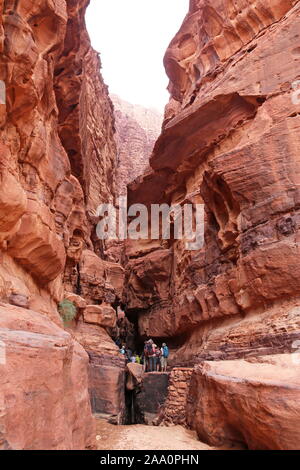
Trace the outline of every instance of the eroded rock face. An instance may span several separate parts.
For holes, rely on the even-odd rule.
[[[286,355],[261,357],[259,362],[255,360],[248,362],[242,360],[238,361],[206,362],[196,368],[192,377],[187,415],[189,424],[197,430],[200,439],[218,446],[230,442],[245,442],[249,449],[264,450],[298,450],[300,440],[299,413],[300,380],[297,366],[292,355]]]
[[[115,344],[108,334],[105,328],[101,326],[80,321],[76,325],[72,325],[69,330],[76,339],[84,348],[87,352],[89,356],[89,388],[92,408],[93,412],[116,417],[117,424],[123,424],[125,417],[125,369],[126,365],[124,356],[119,353],[119,349]]]
[[[65,331],[56,325],[45,316],[33,311],[0,303],[0,408],[1,412],[0,424],[2,443],[0,438],[0,446],[2,450],[8,448],[16,450],[67,450],[92,449],[95,445],[95,434],[94,423],[91,414],[88,392],[88,376],[87,372],[88,356],[82,347]]]
[[[137,400],[140,408],[143,413],[147,414],[151,414],[155,415],[159,410],[159,409],[164,403],[166,398],[168,386],[169,378],[169,374],[165,373],[151,372],[144,375],[144,378],[142,384],[141,393],[137,396]]]
[[[105,244],[95,243],[94,228],[97,223],[96,210],[100,203],[113,202],[115,193],[116,145],[114,139],[114,121],[113,108],[105,85],[99,72],[100,60],[96,52],[92,50],[84,21],[88,0],[64,0],[57,2],[21,0],[15,2],[0,2],[0,83],[6,86],[6,103],[1,97],[0,114],[0,300],[5,304],[4,311],[12,312],[16,322],[6,322],[1,330],[9,343],[7,363],[1,375],[5,387],[1,399],[1,414],[4,418],[0,440],[5,448],[62,449],[82,449],[92,447],[92,417],[88,394],[87,371],[88,359],[81,346],[66,333],[57,308],[58,304],[66,298],[74,305],[77,317],[73,322],[83,321],[85,308],[102,308],[95,325],[87,324],[86,339],[84,330],[78,338],[92,357],[93,349],[98,353],[99,345],[89,330],[90,325],[96,337],[98,327],[104,342],[113,343],[109,335],[116,327],[115,310],[110,306],[121,297],[123,270],[118,264],[104,262]],[[90,361],[90,381],[101,383],[99,367]],[[86,252],[97,258],[92,279]],[[125,365],[117,361],[116,374],[122,377]],[[111,347],[105,356],[118,356],[117,348]],[[15,331],[21,321],[20,333]]]
[[[181,241],[171,240],[168,247],[165,241],[136,257],[130,248],[128,300],[134,310],[141,310],[140,328],[150,335],[171,337],[205,324],[211,325],[227,317],[235,322],[234,318],[252,311],[266,311],[266,305],[297,297],[300,291],[297,274],[299,257],[298,236],[299,161],[298,154],[299,105],[295,105],[292,99],[293,84],[299,73],[296,32],[299,26],[299,6],[293,2],[278,2],[269,6],[266,12],[257,8],[252,15],[252,6],[238,5],[234,7],[225,0],[220,0],[214,7],[208,2],[192,2],[190,12],[166,55],[166,64],[170,60],[177,64],[172,72],[167,68],[171,81],[170,87],[179,107],[173,117],[165,121],[163,131],[157,142],[150,162],[153,170],[140,183],[136,182],[129,189],[129,202],[205,203],[205,245],[201,251],[188,252]],[[237,38],[223,53],[210,55],[216,59],[208,63],[196,80],[191,72],[200,61],[202,49],[211,50],[224,29],[223,43],[227,44],[227,26]],[[192,103],[187,105],[191,86],[184,86],[176,67],[181,67],[180,61],[185,63],[185,73],[197,92]],[[136,298],[143,298],[149,270],[156,295],[147,296],[148,308],[143,301],[136,302]],[[254,19],[249,34],[240,27],[240,17]],[[160,316],[168,294],[171,314]],[[272,64],[274,71],[269,78],[264,77],[263,70]],[[171,250],[171,261],[168,268],[162,267],[167,256]],[[166,291],[165,286],[168,282],[172,287]],[[248,75],[242,70],[252,70]],[[150,319],[145,324],[144,316]]]
[[[104,304],[102,305],[88,305],[84,310],[84,319],[85,323],[94,324],[101,326],[105,328],[115,328],[116,326],[117,318],[115,310],[108,304]]]
[[[117,180],[117,191],[119,195],[127,195],[127,185],[139,176],[143,174],[145,170],[149,165],[149,161],[155,142],[161,131],[163,117],[159,112],[154,109],[148,109],[141,106],[128,103],[116,95],[111,95],[115,111],[116,125],[116,140],[118,151]]]
[[[190,2],[190,10],[180,30],[170,45],[165,57],[165,66],[170,79],[171,100],[167,107],[162,133],[155,146],[150,162],[152,169],[129,186],[129,203],[160,203],[177,204],[196,203],[205,205],[205,243],[200,251],[187,251],[182,240],[128,242],[127,253],[129,260],[126,276],[128,285],[125,297],[131,315],[137,318],[141,336],[167,340],[171,350],[170,364],[190,366],[208,360],[239,359],[292,352],[296,340],[300,338],[299,313],[299,210],[300,166],[299,151],[300,103],[295,98],[295,83],[299,78],[300,62],[298,38],[300,5],[296,0],[257,3],[197,0]],[[252,448],[270,446],[258,432],[256,440],[245,439]],[[283,412],[274,406],[274,420],[279,424]],[[292,440],[287,439],[280,444],[274,441],[274,445],[290,448]],[[210,427],[204,425],[200,436],[209,435]],[[281,392],[275,387],[272,393],[279,397]],[[254,401],[252,415],[256,412]]]

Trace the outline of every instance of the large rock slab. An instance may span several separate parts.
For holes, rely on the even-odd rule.
[[[150,414],[154,415],[158,413],[159,409],[162,407],[165,402],[167,395],[169,380],[169,374],[167,373],[151,372],[144,375],[141,387],[141,391],[137,395],[136,399],[139,407],[141,411],[145,414]]]
[[[109,305],[102,304],[104,305],[88,305],[84,310],[83,316],[86,323],[95,324],[101,326],[105,328],[115,328],[117,323],[117,318],[116,311]]]
[[[9,448],[17,450],[66,450],[93,449],[95,444],[95,432],[88,392],[88,377],[87,372],[88,356],[81,346],[65,331],[54,324],[46,317],[36,312],[0,303],[0,339],[1,343],[0,374],[0,440],[2,449]]]
[[[119,349],[115,344],[108,334],[105,329],[97,325],[80,322],[75,326],[72,326],[72,334],[88,353],[89,359],[88,373],[89,375],[89,390],[91,403],[93,412],[96,413],[115,416],[118,424],[123,424],[125,416],[125,369],[126,365],[124,356],[119,353]]]
[[[261,358],[260,361],[254,359],[250,362],[242,360],[230,361],[206,362],[195,368],[191,381],[187,412],[188,422],[191,427],[196,430],[200,439],[213,445],[220,446],[229,441],[245,443],[249,449],[262,450],[295,450],[299,448],[300,436],[300,416],[299,409],[300,389],[299,360],[296,355],[288,354]]]
[[[126,367],[127,376],[126,385],[126,389],[130,391],[132,391],[140,385],[142,384],[144,377],[144,369],[143,365],[136,363],[128,363]]]

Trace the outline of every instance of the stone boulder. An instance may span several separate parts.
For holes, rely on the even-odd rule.
[[[196,367],[191,379],[187,410],[188,424],[197,431],[200,440],[215,446],[220,446],[229,442],[237,442],[246,444],[249,449],[258,450],[298,450],[300,440],[300,418],[299,411],[300,389],[299,360],[298,355],[287,354],[263,357],[247,361],[243,360],[211,362],[206,362]]]
[[[121,298],[123,289],[124,279],[124,270],[120,264],[106,261],[100,258],[97,254],[90,250],[84,250],[82,256],[80,266],[80,274],[81,294],[86,300],[92,304],[98,301],[104,301],[108,303],[113,303],[117,298]]]
[[[158,413],[160,409],[164,404],[167,397],[169,380],[169,373],[152,372],[145,374],[142,382],[140,394],[139,392],[136,399],[139,409],[146,415],[152,415],[153,417]]]
[[[80,322],[76,325],[71,327],[70,330],[78,342],[82,345],[89,355],[89,364],[88,368],[89,374],[89,389],[92,408],[93,412],[106,415],[107,417],[111,416],[115,416],[118,424],[123,424],[125,416],[125,369],[126,365],[124,356],[119,353],[119,349],[115,344],[108,334],[105,329],[97,325]]]
[[[93,449],[95,444],[95,432],[88,392],[88,377],[87,372],[88,356],[81,346],[65,331],[57,326],[46,317],[36,312],[0,303],[0,449],[10,448],[16,450],[66,450]]]
[[[84,321],[87,323],[98,325],[105,328],[115,328],[117,323],[117,319],[116,312],[113,307],[107,304],[101,305],[88,305],[84,310],[83,317],[84,315]]]
[[[142,383],[144,378],[144,369],[142,365],[135,363],[128,363],[126,369],[127,375],[126,386],[127,390],[131,390],[132,391]]]
[[[72,293],[66,292],[64,298],[70,302],[74,303],[75,306],[79,309],[85,309],[87,305],[86,300],[80,296]]]

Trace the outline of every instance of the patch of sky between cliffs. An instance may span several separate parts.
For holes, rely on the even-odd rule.
[[[188,11],[190,0],[91,0],[86,16],[86,21],[93,47],[101,53],[103,77],[111,92],[132,103],[155,109],[162,112],[169,99],[167,89],[168,81],[163,64],[163,58],[168,45],[179,29]]]

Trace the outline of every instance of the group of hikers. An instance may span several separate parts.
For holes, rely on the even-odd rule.
[[[143,365],[144,371],[147,372],[166,372],[167,370],[169,353],[169,349],[165,342],[161,347],[157,346],[152,339],[150,339],[146,341],[145,340],[143,353],[140,355],[128,348],[124,345],[120,345],[120,353],[126,357],[127,363],[137,363]]]
[[[150,339],[144,343],[144,368],[145,372],[150,372],[157,371],[166,372],[168,363],[169,351],[168,346],[164,342],[161,348],[155,344],[152,339]]]

